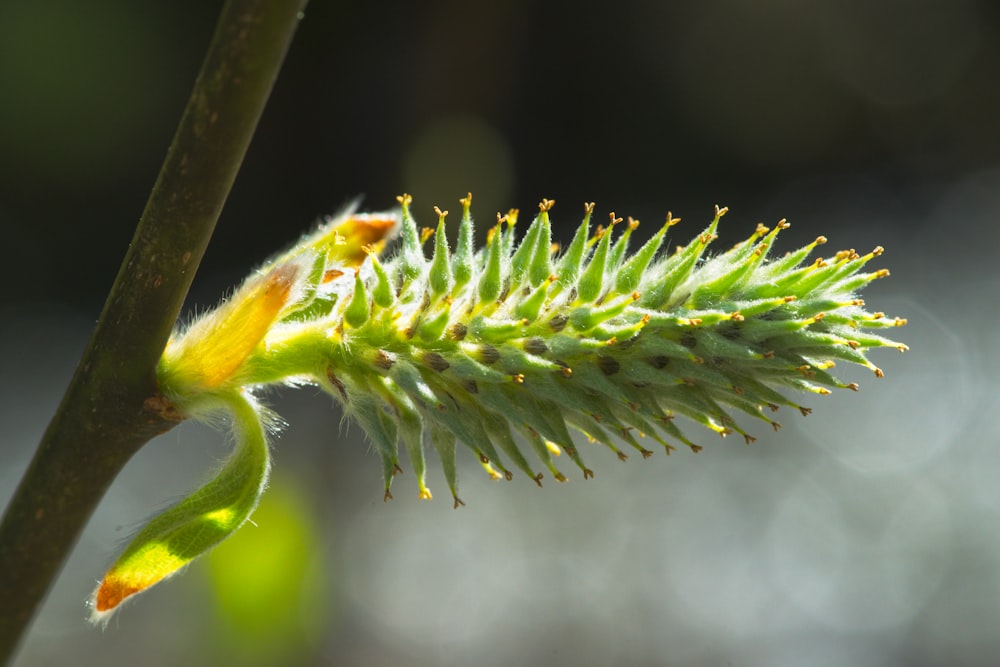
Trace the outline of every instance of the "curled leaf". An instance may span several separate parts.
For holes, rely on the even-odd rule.
[[[221,399],[232,418],[235,450],[214,478],[187,498],[152,519],[136,536],[105,575],[91,599],[92,622],[103,623],[126,598],[145,590],[173,574],[232,534],[250,517],[266,485],[269,468],[269,456],[264,427],[260,420],[259,409],[251,399],[238,392],[224,395]]]

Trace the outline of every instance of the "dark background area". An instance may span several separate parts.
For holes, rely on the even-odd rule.
[[[328,399],[307,388],[269,397],[289,426],[277,442],[274,484],[250,527],[178,577],[128,606],[103,633],[86,625],[84,600],[122,543],[153,513],[192,490],[228,451],[219,433],[188,423],[151,443],[126,468],[94,517],[26,643],[21,664],[461,665],[566,664],[836,666],[995,665],[1000,604],[1000,447],[996,300],[1000,276],[1000,7],[984,0],[611,2],[341,3],[312,0],[194,285],[188,308],[207,308],[259,263],[359,194],[366,209],[390,209],[401,192],[413,193],[418,221],[431,224],[434,203],[454,212],[469,189],[481,223],[512,206],[530,212],[542,197],[555,199],[556,235],[575,229],[585,201],[643,221],[639,237],[657,230],[668,210],[685,219],[670,239],[684,244],[709,222],[714,204],[729,205],[719,246],[745,238],[759,221],[791,220],[779,250],[828,235],[830,249],[884,245],[891,276],[863,294],[872,308],[911,320],[897,335],[912,351],[872,355],[887,377],[837,367],[838,376],[863,388],[812,401],[813,416],[781,415],[782,432],[754,430],[756,445],[701,439],[706,451],[622,464],[581,442],[598,478],[537,489],[524,478],[497,485],[485,480],[473,456],[459,456],[464,510],[453,512],[432,454],[432,503],[418,501],[412,475],[395,482],[393,503],[383,504],[377,459]],[[44,1],[0,4],[0,371],[0,498],[11,494],[70,376],[123,255],[194,81],[221,2]]]
[[[301,26],[198,278],[196,293],[212,304],[221,288],[353,197],[363,195],[366,208],[388,209],[402,190],[415,194],[417,213],[430,220],[432,205],[457,209],[457,199],[472,189],[480,220],[513,206],[531,211],[542,196],[558,200],[557,219],[572,229],[586,200],[657,226],[668,209],[687,218],[695,229],[706,221],[715,203],[728,205],[742,224],[784,217],[822,229],[859,222],[852,214],[863,209],[892,239],[938,196],[970,173],[991,166],[1000,152],[1000,11],[994,2],[892,1],[736,2],[698,2],[312,3]],[[4,7],[0,14],[0,220],[10,252],[4,264],[6,300],[37,302],[41,296],[97,312],[159,167],[212,31],[218,2],[126,3],[101,0],[88,4],[52,1]]]

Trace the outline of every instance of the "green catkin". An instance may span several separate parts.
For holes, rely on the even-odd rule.
[[[497,451],[483,443],[495,442],[519,471],[533,470],[509,435],[511,428],[526,435],[544,467],[554,470],[546,442],[555,443],[589,476],[590,472],[569,435],[569,428],[603,441],[620,454],[609,438],[614,437],[643,452],[633,430],[670,448],[670,440],[698,448],[671,420],[676,413],[719,434],[736,433],[754,439],[729,416],[729,408],[774,425],[764,410],[781,404],[804,409],[779,393],[783,386],[820,394],[828,387],[851,388],[827,372],[833,361],[849,361],[880,372],[864,355],[870,347],[906,347],[862,330],[876,322],[851,292],[885,273],[857,274],[878,251],[861,257],[852,252],[803,266],[803,262],[822,239],[773,263],[766,258],[785,222],[769,229],[759,225],[747,241],[709,259],[703,258],[725,209],[718,209],[710,227],[674,255],[657,258],[667,229],[677,222],[672,218],[630,258],[625,250],[634,223],[616,238],[617,218],[595,238],[582,225],[562,255],[552,259],[549,214],[553,202],[546,201],[520,244],[512,242],[512,224],[501,217],[487,248],[466,264],[482,268],[474,289],[457,286],[448,296],[451,312],[461,313],[462,343],[422,335],[396,347],[400,357],[419,358],[419,344],[435,340],[446,363],[424,381],[402,379],[396,386],[418,404],[427,406],[421,413],[428,425],[452,436],[505,472]],[[430,262],[430,301],[421,310],[426,314],[439,307],[443,283],[434,282],[446,249],[439,240]]]
[[[91,602],[101,621],[125,598],[165,578],[236,529],[248,517],[265,485],[269,463],[265,437],[266,412],[253,393],[272,384],[314,384],[342,404],[346,415],[361,426],[381,459],[385,500],[398,473],[400,441],[415,473],[419,498],[429,498],[424,449],[428,443],[437,451],[455,507],[459,506],[456,454],[458,442],[472,451],[491,478],[511,480],[517,470],[541,486],[544,474],[566,481],[552,456],[563,453],[590,479],[590,446],[575,443],[573,431],[601,444],[622,461],[633,450],[648,458],[655,442],[668,454],[682,444],[697,452],[703,447],[684,432],[693,425],[722,436],[738,434],[749,444],[755,439],[733,416],[779,428],[770,415],[782,406],[808,413],[788,392],[827,394],[833,389],[859,389],[830,374],[836,361],[856,364],[883,375],[867,356],[870,349],[907,346],[872,332],[906,323],[868,310],[855,293],[889,271],[861,272],[883,248],[862,255],[847,249],[826,258],[808,259],[825,237],[773,260],[768,258],[786,221],[769,229],[759,224],[747,240],[713,256],[706,253],[726,208],[717,208],[709,226],[684,247],[663,253],[666,232],[679,221],[668,214],[665,224],[631,257],[627,248],[636,220],[619,230],[620,217],[591,235],[592,204],[586,204],[583,222],[562,254],[553,255],[550,215],[554,202],[546,199],[520,243],[515,239],[516,209],[499,216],[484,250],[473,249],[472,194],[464,198],[455,251],[449,252],[444,212],[437,209],[438,225],[429,258],[407,194],[399,197],[400,211],[390,214],[342,214],[257,271],[219,308],[205,314],[171,339],[157,368],[161,392],[179,413],[212,422],[221,412],[231,415],[238,453],[207,486],[153,520],[104,579]],[[383,261],[376,257],[389,236],[400,236],[394,255]],[[202,524],[218,528],[209,541],[197,536]],[[235,498],[212,492],[218,485],[241,492]],[[180,531],[185,552],[174,549]]]

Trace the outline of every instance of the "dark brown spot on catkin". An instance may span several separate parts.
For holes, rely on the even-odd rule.
[[[694,349],[697,344],[697,340],[693,333],[687,332],[681,336],[680,343],[689,349]]]
[[[500,353],[494,345],[485,344],[480,347],[480,361],[487,365],[491,365],[500,359]]]
[[[722,336],[727,339],[732,340],[739,338],[741,333],[739,323],[732,321],[720,323],[716,328],[716,331]]]
[[[531,354],[538,356],[545,354],[549,349],[543,339],[539,337],[534,337],[526,340],[524,347],[525,351]]]
[[[450,338],[455,341],[462,341],[466,336],[468,331],[467,326],[460,322],[457,322],[449,328],[448,333]]]
[[[657,355],[646,359],[647,363],[657,369],[661,370],[667,366],[670,361],[669,357],[662,355]]]
[[[549,320],[549,325],[551,329],[555,332],[559,332],[564,329],[568,321],[568,317],[562,314],[558,314]]]
[[[607,355],[601,355],[597,357],[597,364],[601,371],[607,376],[615,375],[620,369],[620,363],[614,358]]]
[[[443,356],[436,352],[429,352],[424,355],[424,361],[433,371],[442,372],[450,367],[450,365]]]
[[[380,348],[376,353],[374,360],[373,360],[376,367],[386,370],[388,370],[396,363],[394,355]]]
[[[346,388],[342,381],[335,374],[332,369],[327,369],[327,377],[332,384],[336,387],[342,398],[346,402],[349,400],[346,392]]]

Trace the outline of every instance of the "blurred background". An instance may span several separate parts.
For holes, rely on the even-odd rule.
[[[125,540],[150,516],[198,485],[228,452],[221,435],[185,424],[148,445],[127,467],[100,507],[22,648],[22,665],[724,665],[991,665],[1000,651],[1000,446],[996,295],[1000,282],[1000,7],[985,0],[709,0],[697,3],[637,2],[337,3],[312,0],[189,298],[189,309],[210,307],[254,266],[358,194],[369,209],[391,208],[398,193],[412,192],[419,222],[433,223],[432,205],[459,211],[457,199],[471,189],[482,229],[510,206],[531,212],[542,197],[555,199],[556,235],[576,229],[585,201],[641,220],[640,237],[657,230],[668,210],[684,218],[671,241],[684,243],[708,224],[714,204],[728,205],[720,248],[783,216],[793,224],[778,245],[789,250],[824,233],[837,248],[886,246],[880,264],[893,272],[863,294],[872,308],[910,319],[897,334],[913,351],[875,353],[887,377],[839,369],[863,389],[811,401],[814,415],[784,414],[780,433],[756,431],[756,445],[698,435],[706,451],[620,464],[604,449],[582,446],[597,479],[536,488],[528,479],[490,483],[471,454],[460,458],[463,510],[453,511],[435,461],[431,466],[432,502],[419,502],[412,474],[396,480],[394,501],[383,505],[378,459],[329,399],[309,389],[274,394],[271,404],[291,424],[275,445],[275,482],[251,526],[180,576],[129,605],[103,632],[87,625],[84,601]],[[43,1],[0,5],[0,229],[7,251],[0,269],[0,498],[9,498],[72,372],[117,270],[193,83],[221,2]]]

